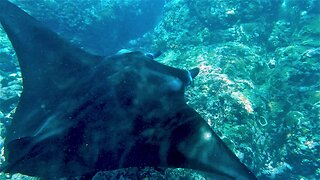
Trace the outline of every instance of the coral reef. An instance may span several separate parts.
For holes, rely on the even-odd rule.
[[[320,73],[319,49],[320,45],[319,20],[320,11],[316,9],[320,1],[303,1],[288,0],[267,2],[263,1],[203,1],[170,1],[166,5],[166,13],[164,18],[152,34],[153,40],[153,48],[166,50],[165,55],[160,61],[180,67],[200,66],[201,70],[199,77],[194,83],[187,95],[190,105],[194,106],[205,118],[214,129],[245,164],[254,169],[260,178],[319,178],[320,161],[317,156],[320,152],[320,141],[318,133],[320,113],[319,107]],[[261,7],[267,7],[261,13],[257,13]]]

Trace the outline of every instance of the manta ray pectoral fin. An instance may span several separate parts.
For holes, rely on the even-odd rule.
[[[185,116],[182,123],[177,126],[172,133],[171,140],[171,151],[170,149],[167,161],[169,165],[179,166],[199,170],[210,173],[215,177],[223,177],[227,179],[248,179],[253,180],[257,179],[251,171],[244,165],[240,161],[234,154],[213,131],[209,125],[200,116],[197,112],[190,108],[186,108],[184,111]]]
[[[2,27],[4,28],[13,46],[19,61],[19,63],[23,77],[23,83],[24,89],[32,91],[35,89],[44,88],[48,86],[60,88],[67,85],[65,83],[61,84],[61,79],[69,79],[71,84],[75,72],[76,74],[91,68],[101,61],[102,57],[90,54],[66,41],[50,30],[44,25],[13,4],[6,0],[0,0],[0,19]],[[46,86],[37,87],[35,84],[45,84]],[[61,71],[57,73],[56,69],[61,69]],[[47,79],[49,75],[52,79]],[[43,83],[47,81],[49,83]]]
[[[15,127],[15,133],[8,134],[7,140],[28,136],[33,136],[35,132],[39,130],[39,126],[45,123],[44,119],[51,118],[43,115],[44,112],[57,107],[57,104],[61,104],[55,97],[63,98],[63,94],[71,93],[74,84],[79,81],[79,77],[87,77],[91,76],[90,71],[102,60],[101,56],[92,55],[84,51],[61,38],[55,33],[47,28],[42,24],[10,2],[6,0],[0,0],[0,21],[2,26],[6,32],[13,46],[18,58],[23,80],[23,90],[15,116],[12,127]],[[65,102],[65,107],[72,106],[72,101]],[[55,113],[53,116],[57,116]]]
[[[12,168],[15,168],[15,165],[19,163],[24,157],[24,155],[28,153],[30,149],[30,145],[32,144],[32,138],[30,137],[25,137],[23,138],[17,139],[10,142],[7,146],[10,150],[11,149],[10,153],[7,154],[7,158],[12,162],[7,162],[6,160],[5,164],[2,164],[1,171],[8,172],[12,171]]]

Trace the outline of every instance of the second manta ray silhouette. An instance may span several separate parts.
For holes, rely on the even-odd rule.
[[[67,177],[82,176],[104,170],[111,170],[130,167],[165,167],[188,168],[205,172],[212,177],[228,179],[256,179],[252,172],[244,165],[240,161],[213,131],[203,118],[194,110],[187,105],[184,98],[185,88],[198,73],[198,68],[188,71],[167,66],[162,64],[139,52],[132,52],[106,57],[93,55],[78,48],[63,39],[13,4],[6,0],[0,0],[0,21],[14,48],[18,58],[23,79],[23,91],[11,125],[7,130],[5,145],[5,151],[6,163],[2,170],[11,173],[18,173],[45,178]]]

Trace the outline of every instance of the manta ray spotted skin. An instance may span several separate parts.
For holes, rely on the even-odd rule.
[[[82,176],[104,170],[111,170],[129,167],[165,167],[188,168],[205,172],[212,176],[227,179],[256,179],[252,172],[234,155],[214,132],[200,115],[186,104],[184,97],[185,88],[198,73],[198,68],[188,71],[170,67],[153,60],[139,52],[133,52],[106,57],[93,55],[78,48],[63,39],[13,4],[6,0],[0,0],[0,21],[14,48],[20,65],[23,79],[23,91],[11,125],[7,130],[5,145],[6,164],[2,170],[6,172],[17,173],[45,178]]]

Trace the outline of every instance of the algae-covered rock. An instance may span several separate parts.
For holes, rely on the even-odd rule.
[[[286,124],[291,127],[298,126],[303,122],[300,122],[306,120],[303,114],[304,113],[302,113],[298,111],[292,111],[288,112],[285,118]]]
[[[273,9],[280,5],[278,1],[266,1],[252,0],[254,1],[240,0],[229,1],[223,0],[203,0],[199,1],[195,0],[191,0],[187,2],[189,6],[193,13],[197,15],[202,24],[210,29],[214,30],[218,28],[218,29],[231,27],[233,25],[240,22],[244,23],[246,22],[259,20],[259,18],[264,19],[271,19],[275,15]],[[255,14],[259,14],[263,16],[255,16]]]
[[[320,90],[314,90],[316,91],[312,91],[308,92],[308,97],[307,102],[314,105],[316,104],[320,104]]]

